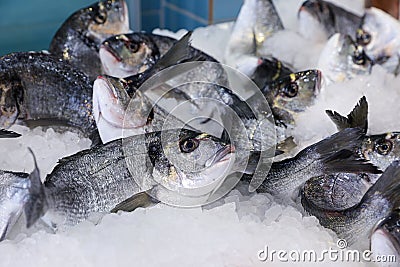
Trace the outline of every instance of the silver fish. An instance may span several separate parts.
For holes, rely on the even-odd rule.
[[[216,187],[230,173],[234,159],[234,148],[227,141],[203,133],[182,129],[159,132],[154,132],[117,140],[82,151],[74,155],[61,159],[58,164],[47,177],[43,185],[38,180],[33,183],[24,183],[23,187],[14,189],[21,197],[27,199],[23,206],[28,228],[40,219],[57,228],[76,224],[84,220],[91,214],[95,212],[107,212],[114,211],[130,204],[130,210],[135,209],[134,205],[145,206],[155,201],[152,197],[142,198],[147,193],[161,200],[168,190],[185,194],[198,190],[207,196],[212,190],[205,191],[200,190],[212,185]],[[26,173],[23,178],[28,181]]]
[[[353,246],[358,249],[367,249],[369,246],[369,238],[376,224],[382,219],[390,215],[391,211],[400,204],[400,198],[398,193],[400,189],[400,165],[399,161],[395,161],[389,166],[374,185],[366,193],[358,204],[350,208],[340,211],[322,209],[303,202],[303,206],[307,207],[307,212],[317,217],[320,221],[321,225],[332,230],[341,238],[346,240],[349,246]],[[302,201],[307,201],[303,197]]]
[[[225,62],[229,65],[236,68],[247,75],[251,75],[251,73],[256,68],[259,55],[258,56],[258,51],[265,41],[267,39],[274,33],[283,29],[283,25],[279,16],[273,4],[272,0],[246,0],[243,4],[232,31],[225,54]]]
[[[328,41],[321,53],[318,63],[318,69],[320,69],[324,75],[324,79],[327,84],[338,82],[340,82],[351,79],[358,75],[370,75],[372,67],[374,63],[366,54],[363,47],[354,42],[349,35],[334,34]]]
[[[379,255],[394,256],[394,260],[392,257],[390,264],[388,261],[388,265],[397,266],[400,262],[400,209],[395,209],[375,227],[371,236],[370,243],[370,249],[375,255]]]

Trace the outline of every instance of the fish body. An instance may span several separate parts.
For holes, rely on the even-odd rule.
[[[309,0],[304,2],[299,10],[298,16],[299,20],[299,29],[301,34],[306,37],[313,38],[316,35],[324,35],[326,39],[337,33],[348,35],[355,39],[357,28],[360,25],[362,18],[353,13],[346,10],[329,2],[321,0]],[[309,30],[312,29],[317,29],[318,33]],[[310,36],[311,33],[314,36]]]
[[[141,32],[137,32],[133,33],[116,35],[105,40],[100,47],[100,58],[104,69],[107,75],[122,78],[134,75],[141,73],[150,68],[162,57],[168,52],[177,41],[177,40],[169,37],[153,34]],[[199,60],[217,62],[215,59],[199,50],[189,46],[187,53],[187,58],[192,61],[195,59]],[[181,58],[181,62],[185,62],[185,60]]]
[[[278,31],[283,30],[283,24],[273,4],[272,0],[245,0],[242,6],[232,31],[225,54],[225,63],[237,69],[247,75],[251,75],[257,65],[259,55],[258,54],[258,50],[271,35]]]
[[[50,53],[68,62],[85,73],[93,80],[102,73],[101,68],[101,64],[98,52],[102,41],[111,36],[117,34],[129,32],[129,26],[128,9],[125,0],[102,0],[90,6],[81,9],[72,14],[62,25],[58,30],[52,40],[49,49]]]
[[[328,84],[332,83],[345,81],[353,78],[358,75],[368,75],[371,73],[373,62],[366,54],[363,47],[352,40],[350,36],[339,34],[333,34],[328,41],[320,55],[318,65],[318,69],[320,69],[324,75],[324,79]]]
[[[391,211],[399,205],[399,197],[398,193],[400,188],[400,166],[397,160],[389,166],[374,185],[366,193],[358,204],[350,208],[340,211],[330,210],[324,209],[304,203],[306,199],[302,198],[303,205],[308,213],[317,217],[320,221],[321,225],[332,230],[341,238],[346,240],[348,245],[353,246],[359,249],[367,249],[369,246],[369,239],[376,224],[391,213]]]
[[[303,184],[312,177],[339,172],[339,168],[343,172],[360,173],[364,172],[379,173],[379,170],[374,166],[360,159],[355,152],[355,149],[361,145],[363,135],[361,129],[351,128],[344,130],[329,137],[300,151],[295,157],[273,163],[270,170],[261,186],[256,190],[259,192],[265,192],[286,197],[292,197]]]
[[[70,127],[79,129],[84,135],[89,137],[94,141],[98,135],[94,118],[92,114],[92,86],[88,77],[83,73],[73,68],[68,64],[48,54],[40,52],[22,52],[7,55],[0,58],[1,93],[2,95],[0,106],[1,110],[0,121],[1,127],[8,128],[18,120],[22,122],[41,125],[43,123],[49,126],[59,124]]]
[[[321,84],[321,72],[317,70],[309,70],[301,72],[292,73],[284,77],[266,84],[261,90],[272,110],[275,121],[282,123],[287,126],[294,125],[296,114],[301,113],[314,104],[315,99],[320,92]]]
[[[395,261],[391,263],[394,266],[400,262],[400,216],[399,209],[395,209],[375,227],[371,236],[370,246],[370,250],[376,255],[391,255],[395,256]]]
[[[263,57],[259,59],[258,64],[255,70],[250,77],[252,80],[260,88],[264,87],[266,83],[272,82],[279,79],[289,75],[294,72],[293,67],[289,67],[284,63],[275,58],[269,58]]]
[[[85,219],[93,212],[108,212],[118,204],[131,196],[161,184],[171,189],[189,189],[204,186],[218,178],[228,166],[232,151],[231,146],[216,138],[206,134],[185,130],[171,131],[162,132],[154,132],[113,141],[106,144],[83,151],[62,160],[46,178],[44,183],[46,196],[49,204],[48,212],[56,215],[65,219],[62,224],[72,225]]]
[[[8,172],[4,171],[0,171],[0,179],[1,177],[0,187],[0,242],[6,238],[12,227],[16,222],[23,211],[23,207],[27,201],[29,194],[29,187],[30,185],[29,174],[23,173]]]
[[[400,33],[400,22],[387,13],[377,8],[372,7],[366,10],[356,36],[357,43],[363,46],[366,53],[371,59],[377,63],[383,63],[393,56],[397,56],[400,47],[400,43],[397,37]]]
[[[315,206],[331,210],[342,210],[351,207],[360,202],[363,196],[372,185],[377,181],[380,176],[379,174],[363,173],[356,174],[352,173],[334,173],[336,174],[325,175],[312,178],[306,182],[303,191],[302,197],[306,198],[306,203],[310,203]],[[388,133],[373,135],[366,135],[363,137],[359,147],[355,147],[356,154],[361,158],[373,164],[383,171],[394,161],[400,159],[400,155],[399,144],[400,136],[397,131],[392,133]],[[366,98],[362,97],[355,107],[346,117],[330,110],[326,111],[329,116],[337,126],[338,130],[355,127],[360,127],[366,133],[368,129],[368,122],[367,118],[368,112],[368,104]]]

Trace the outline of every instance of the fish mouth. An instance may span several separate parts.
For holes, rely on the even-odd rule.
[[[102,50],[106,52],[113,57],[116,61],[121,62],[122,60],[122,59],[115,50],[115,49],[112,48],[110,44],[106,41],[100,46],[100,50]]]
[[[126,107],[122,106],[122,104],[118,102],[119,100],[115,87],[112,83],[107,77],[103,76],[99,76],[95,82],[101,88],[103,92],[106,91],[107,95],[105,96],[94,97],[94,101],[97,101],[97,97],[105,102],[109,101],[109,104],[105,104],[103,109],[108,109],[103,111],[101,107],[99,107],[97,112],[100,113],[94,116],[101,117],[109,124],[114,127],[132,129],[136,129],[145,127],[148,123],[148,119],[143,117],[139,114],[126,114]],[[133,118],[127,121],[126,116]],[[98,104],[101,106],[101,103]]]
[[[233,145],[227,145],[219,150],[215,153],[216,154],[209,159],[208,159],[205,165],[207,167],[230,160],[230,155],[235,152],[235,149]]]
[[[378,235],[383,237],[383,238],[387,239],[396,251],[396,252],[400,254],[400,244],[399,240],[396,239],[384,226],[383,228],[380,228],[374,231],[372,235],[378,236]]]
[[[304,12],[308,14],[313,18],[319,22],[320,23],[321,21],[319,17],[318,15],[317,17],[315,10],[314,10],[318,4],[312,1],[305,1],[299,9],[298,14],[299,17],[300,13],[304,13]]]

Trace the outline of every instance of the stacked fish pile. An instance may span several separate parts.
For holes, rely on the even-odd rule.
[[[191,45],[189,32],[178,40],[154,34],[129,31],[126,3],[122,0],[107,0],[77,11],[66,20],[54,37],[48,52],[13,53],[0,58],[1,98],[0,126],[5,129],[15,124],[52,127],[58,131],[75,129],[81,136],[91,138],[92,147],[61,159],[42,184],[38,165],[30,174],[0,170],[0,240],[8,238],[14,226],[24,224],[27,232],[42,229],[53,231],[78,224],[98,212],[132,211],[139,207],[155,205],[160,201],[175,205],[189,206],[209,203],[226,193],[213,194],[226,186],[231,189],[239,182],[260,193],[268,193],[286,202],[300,201],[305,211],[317,217],[321,225],[332,230],[351,245],[364,249],[370,247],[379,253],[400,255],[399,215],[400,191],[399,134],[395,132],[373,135],[368,134],[368,102],[364,96],[346,117],[327,109],[327,114],[337,127],[338,132],[307,147],[298,147],[292,135],[298,117],[314,105],[322,89],[321,74],[327,84],[342,82],[361,75],[369,75],[373,65],[380,65],[397,75],[399,63],[397,30],[399,22],[373,7],[360,17],[330,3],[319,0],[306,1],[299,10],[300,32],[305,38],[313,38],[316,31],[321,38],[329,39],[322,54],[318,69],[298,70],[265,52],[263,48],[270,37],[283,30],[283,24],[271,0],[246,0],[235,24],[226,50],[225,63],[247,75],[252,81],[241,86],[254,88],[251,96],[244,98],[230,83],[230,69],[220,65],[216,59]],[[190,123],[178,113],[173,113],[160,102],[153,102],[148,91],[157,93],[166,99],[190,104],[182,113],[192,113],[201,120],[197,123]],[[1,129],[0,138],[18,138],[19,134]],[[217,101],[217,105],[201,102],[205,98]],[[233,182],[226,184],[221,178],[233,177]],[[216,120],[222,124],[222,130],[212,124]],[[382,32],[381,27],[389,27],[393,32]],[[170,194],[170,190],[180,193],[179,197]],[[199,189],[194,196],[187,193]],[[233,114],[219,106],[227,107]],[[388,247],[395,250],[382,251]]]

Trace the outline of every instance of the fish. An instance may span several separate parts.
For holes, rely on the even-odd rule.
[[[70,15],[57,31],[51,41],[49,48],[49,52],[55,56],[62,59],[87,74],[92,81],[99,75],[102,74],[101,64],[99,54],[99,49],[102,42],[107,38],[116,34],[127,33],[130,31],[129,26],[129,20],[127,4],[124,0],[102,0],[79,10]]]
[[[225,63],[237,69],[247,75],[250,76],[257,66],[259,55],[258,51],[263,45],[266,40],[275,33],[284,29],[283,24],[276,10],[272,0],[246,0],[243,4],[236,20],[230,37],[227,46],[225,53]]]
[[[63,126],[70,130],[77,129],[82,135],[91,139],[93,143],[99,142],[99,137],[92,111],[92,85],[90,80],[85,74],[74,68],[69,64],[47,53],[41,52],[18,52],[0,57],[0,83],[1,87],[0,114],[0,127],[4,128],[8,128],[14,124],[20,122],[32,126]]]
[[[320,55],[318,63],[318,69],[320,69],[324,75],[324,79],[327,85],[337,82],[341,82],[352,79],[358,75],[370,75],[374,63],[371,58],[369,58],[365,52],[363,47],[352,40],[350,36],[337,33],[337,34],[332,35],[326,44]]]
[[[41,187],[35,189],[35,197],[29,196],[30,202],[23,207],[28,229],[40,219],[59,229],[63,227],[72,226],[86,219],[93,213],[105,213],[125,208],[133,210],[132,203],[147,205],[155,199],[166,201],[165,194],[169,197],[177,196],[169,192],[173,191],[181,197],[176,199],[176,205],[185,205],[185,201],[181,202],[185,194],[190,197],[210,194],[231,170],[235,159],[235,148],[229,143],[229,139],[221,139],[205,133],[183,129],[177,129],[160,132],[152,132],[116,140],[87,149],[60,160],[51,173],[47,175],[45,180]],[[211,186],[211,190],[201,191],[201,190]],[[152,196],[144,199],[146,192]]]
[[[30,219],[35,221],[43,214],[39,211],[43,209],[41,207],[46,205],[45,201],[39,200],[36,198],[40,195],[44,194],[42,184],[40,178],[40,172],[37,166],[36,159],[31,149],[28,150],[33,154],[34,164],[34,170],[29,174],[20,172],[0,171],[0,241],[6,239],[8,235],[23,213],[25,208],[29,207],[29,209],[35,210],[35,214]],[[40,209],[36,211],[36,207]]]
[[[366,10],[359,27],[356,32],[356,40],[364,49],[366,54],[377,64],[382,64],[390,58],[397,55],[400,47],[400,43],[397,37],[400,33],[400,22],[387,13],[377,8],[371,7]]]
[[[322,40],[326,40],[336,33],[339,33],[350,36],[355,40],[357,28],[361,23],[362,19],[363,18],[347,10],[327,1],[319,0],[308,0],[303,3],[298,12],[299,31],[301,35],[309,39],[321,38]]]
[[[292,73],[284,77],[266,84],[261,90],[271,108],[274,118],[277,123],[282,124],[286,127],[292,125],[294,125],[297,114],[305,111],[308,107],[312,106],[321,89],[321,72],[318,70],[307,70],[299,72]]]
[[[101,61],[106,74],[113,77],[124,78],[141,73],[155,65],[157,61],[167,53],[178,40],[169,37],[142,32],[134,32],[134,33],[115,35],[105,40],[102,44],[99,52]],[[217,60],[205,53],[193,47],[189,44],[187,54],[187,61],[183,57],[178,63],[197,60],[200,61],[205,61],[218,62]]]
[[[281,61],[273,57],[271,58],[262,57],[258,59],[258,64],[255,70],[250,77],[253,82],[260,88],[263,88],[267,83],[272,82],[279,79],[289,75],[294,72],[293,67],[289,66]]]
[[[337,173],[335,174],[325,175],[312,178],[305,183],[302,196],[306,198],[306,203],[311,203],[315,206],[331,210],[342,210],[359,203],[366,192],[379,178],[380,174],[362,173],[357,174],[349,173]],[[358,156],[378,167],[382,171],[386,169],[394,160],[400,160],[400,150],[399,148],[400,132],[390,132],[388,133],[369,135],[365,135],[362,139],[360,146],[354,149]],[[330,110],[326,110],[329,116],[336,125],[339,131],[347,128],[358,127],[366,134],[368,129],[368,104],[364,95],[359,101],[353,110],[346,117]]]
[[[376,255],[391,255],[395,257],[393,262],[392,262],[395,267],[395,263],[399,264],[400,258],[400,209],[394,209],[391,213],[377,224],[373,230],[370,240],[370,250]]]
[[[306,207],[306,211],[311,215],[316,216],[321,225],[334,231],[340,239],[344,239],[349,246],[353,246],[358,249],[369,249],[369,239],[376,224],[381,220],[389,216],[392,210],[400,204],[399,198],[400,182],[400,161],[393,161],[380,177],[376,183],[369,189],[360,202],[354,206],[344,210],[339,211],[322,209],[309,204],[310,203],[303,203],[303,207]],[[303,197],[301,201],[307,201]]]
[[[362,129],[356,128],[349,128],[341,131],[301,150],[296,156],[272,163],[270,170],[261,185],[257,188],[257,192],[264,193],[268,193],[286,198],[291,197],[297,197],[299,191],[306,181],[314,177],[329,174],[341,172],[358,173],[382,173],[377,167],[361,158],[355,153],[355,149],[361,145],[363,134]]]
[[[21,136],[21,134],[11,131],[3,129],[0,129],[0,138],[16,138]]]

